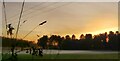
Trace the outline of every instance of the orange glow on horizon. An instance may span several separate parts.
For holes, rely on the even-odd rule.
[[[76,39],[79,39],[81,34],[83,34],[85,36],[87,34],[92,34],[92,36],[102,33],[106,33],[105,32],[109,33],[109,31],[114,31],[112,32],[118,31],[118,3],[113,2],[108,3],[90,2],[91,3],[86,2],[78,3],[63,3],[61,2],[56,4],[55,2],[50,3],[48,2],[46,3],[42,3],[42,5],[38,5],[38,6],[32,9],[29,8],[33,7],[34,5],[41,4],[39,3],[25,3],[26,7],[23,8],[26,10],[28,9],[31,11],[28,11],[24,12],[24,16],[22,16],[20,27],[20,29],[18,33],[18,37],[19,39],[23,39],[24,36],[32,30],[33,28],[44,20],[45,20],[49,21],[44,25],[37,28],[25,38],[24,39],[25,40],[37,42],[38,39],[44,35],[47,35],[49,37],[52,35],[60,35],[62,37],[66,37],[64,36],[68,35],[72,38],[73,33],[76,37]],[[6,12],[8,21],[8,25],[10,22],[15,29],[14,31],[13,29],[13,35],[15,38],[15,35],[17,27],[19,15],[16,15],[17,12],[18,14],[21,7],[21,4],[15,3],[6,3]],[[3,13],[2,28],[2,36],[6,36],[6,24],[4,20],[4,15]],[[44,8],[41,10],[38,9],[46,6],[48,5],[48,7]],[[24,23],[22,23],[23,20],[28,20]],[[12,17],[13,15],[13,19],[9,19]],[[56,6],[57,9],[54,9]],[[39,35],[40,37],[36,36]],[[50,5],[53,4],[52,6]],[[59,8],[57,8],[58,7],[59,5]],[[31,14],[28,14],[29,13]]]
[[[114,27],[114,28],[107,28],[107,29],[99,30],[99,31],[94,31],[94,32],[84,32],[84,33],[76,33],[76,34],[74,34],[76,36],[76,39],[79,39],[81,34],[84,34],[84,37],[86,34],[92,34],[92,36],[97,35],[101,33],[104,33],[107,32],[109,34],[109,31],[113,31],[113,32],[118,31],[118,27]],[[23,40],[34,41],[35,43],[37,43],[37,41],[39,38],[36,35],[30,35]],[[61,34],[55,34],[55,35],[60,35],[62,37],[63,36],[65,37],[66,35],[69,35],[71,38],[73,34],[64,34],[64,35]],[[45,34],[47,35],[50,37],[53,34],[49,35],[49,34]],[[40,36],[43,36],[43,35],[40,35]],[[20,37],[19,39],[21,39]],[[48,32],[47,32],[48,33]],[[54,34],[53,35],[54,35]]]
[[[97,31],[93,32],[88,32],[77,34],[76,33],[76,38],[79,39],[81,34],[84,34],[84,36],[87,34],[92,34],[92,36],[100,34],[107,32],[109,35],[109,31],[113,31],[114,32],[118,31],[118,27],[113,27],[115,28],[109,28]]]

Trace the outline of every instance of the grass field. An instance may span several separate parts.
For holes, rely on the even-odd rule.
[[[54,54],[47,54],[42,57],[40,56],[34,56],[36,55],[33,56],[29,54],[18,54],[17,58],[20,59],[118,59],[118,57],[119,59],[118,54],[112,53],[110,54],[58,54],[60,55]],[[8,57],[8,56],[4,56],[3,59],[9,58]]]
[[[118,54],[114,53],[110,53],[112,54],[58,54],[60,55],[54,54],[47,54],[42,57],[40,56],[33,56],[29,54],[18,54],[17,59],[19,61],[23,60],[28,61],[26,60],[31,61],[37,61],[38,60],[39,61],[47,59],[65,59],[65,60],[68,59],[111,59],[109,60],[113,59],[111,60],[115,59],[119,59],[119,58]],[[7,56],[5,57],[2,58],[5,59],[9,57],[10,56]],[[11,61],[9,60],[2,60],[5,61]],[[50,60],[46,60],[48,61]],[[15,59],[15,61],[16,61],[16,60]]]
[[[118,59],[118,54],[58,54],[60,55],[54,54],[47,54],[42,57],[38,56],[27,55],[23,54],[25,55],[22,54],[19,54],[18,57],[20,59]]]
[[[18,54],[17,57],[17,61],[23,61],[21,60],[30,61],[43,61],[47,60],[47,61],[51,59],[51,60],[55,61],[53,60],[59,60],[63,59],[66,60],[67,59],[68,60],[69,58],[69,61],[72,60],[78,59],[77,60],[81,59],[79,60],[83,59],[87,59],[87,60],[90,59],[96,59],[92,61],[98,60],[96,61],[98,61],[99,58],[99,60],[102,59],[101,61],[103,61],[103,59],[110,59],[106,61],[110,61],[111,60],[116,61],[114,60],[119,59],[120,55],[116,52],[111,51],[113,52],[109,51],[68,51],[64,50],[60,52],[59,53],[60,54],[55,53],[57,54],[51,54],[53,53],[49,54],[44,54],[43,57],[39,56],[34,56],[36,55],[33,56],[29,54],[24,53],[27,51],[24,51]],[[10,58],[11,54],[3,54],[2,57],[3,61],[11,61],[11,60],[7,58]],[[56,51],[56,50],[52,52],[54,53],[58,51]],[[49,51],[45,52],[47,53]],[[85,61],[86,61],[86,60],[82,60]],[[7,59],[9,60],[6,60]]]

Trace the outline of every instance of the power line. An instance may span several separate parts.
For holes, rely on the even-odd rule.
[[[44,11],[42,12],[41,10],[45,10],[43,9],[50,7],[48,6],[56,5],[58,3],[54,3],[50,5],[48,5],[39,9],[38,10],[37,8],[38,12],[40,11],[42,13],[44,13]],[[26,19],[34,17],[36,15],[33,15],[31,16],[23,19]],[[25,14],[27,15],[23,17],[25,17],[30,14],[34,12],[34,11],[32,12],[31,12],[27,14]],[[37,12],[36,10],[35,12],[38,14],[39,14],[41,13],[37,13]]]
[[[54,10],[60,7],[70,4],[71,3],[66,3],[68,4],[64,4],[51,9],[44,11],[41,12],[36,14],[36,15],[43,14],[44,12],[44,14]],[[31,16],[24,19],[26,19],[35,17],[35,15],[33,15]],[[54,3],[53,5],[55,5]],[[56,4],[57,4],[57,3],[56,2]],[[48,5],[48,7],[49,7],[49,6]]]
[[[49,5],[45,7],[51,6]],[[42,8],[44,8],[43,6]],[[53,4],[52,3],[52,5],[53,5]],[[20,27],[20,26],[19,25],[19,27]]]
[[[60,7],[70,4],[71,3],[66,3],[68,4],[65,4],[58,6],[53,9],[48,10],[43,12],[39,12],[41,13],[48,12],[52,11]],[[31,16],[30,18],[34,17],[35,16]],[[29,18],[29,17],[28,16],[28,18]],[[39,13],[38,13],[38,14],[39,14]]]
[[[41,5],[42,5],[48,1],[50,0],[46,0],[46,2],[42,2],[42,3],[34,6],[28,9],[23,11],[23,13],[24,13],[30,10],[31,9],[33,9]],[[16,14],[9,18],[10,19],[12,20],[11,21],[15,21],[13,20],[18,18],[15,16],[18,16],[19,13]],[[10,20],[9,19],[8,23],[10,21]],[[12,19],[12,18],[13,18],[13,19]]]
[[[32,7],[28,9],[23,11],[24,12],[29,11],[29,10],[37,7],[44,4],[45,3],[49,1],[49,0],[44,1],[46,2],[41,2],[41,3]],[[19,14],[18,12],[17,14],[16,14],[9,18],[14,18],[15,16]],[[29,3],[29,2],[28,1],[28,3]]]
[[[33,30],[37,28],[37,27],[46,23],[48,21],[45,21],[41,23],[34,28],[27,34],[23,37],[23,39],[28,36],[32,31],[33,33]]]
[[[23,2],[21,11],[18,24],[16,32],[16,40],[17,38],[17,37],[19,29],[20,22],[22,15],[24,6],[25,0]]]
[[[42,3],[37,5],[36,5],[28,9],[23,11],[23,13],[24,13],[30,10],[31,9],[36,8],[34,7],[44,4]],[[15,16],[18,16],[19,13],[16,14],[9,18],[10,19],[12,20],[18,18]],[[13,18],[14,19],[12,19],[12,18]],[[10,20],[9,19],[9,21],[10,21]]]
[[[48,12],[47,13],[56,9],[63,6],[70,4],[71,3],[66,3],[68,4],[64,4],[51,9],[38,13],[36,14],[38,15],[42,13]],[[36,17],[34,16],[36,15],[25,18],[26,19]]]
[[[55,2],[54,4],[50,4],[44,7],[39,8],[38,10],[43,10],[48,7],[52,5],[55,5]],[[30,12],[23,16],[26,16],[34,12],[38,12],[36,11],[32,11]],[[15,17],[14,19],[16,19]],[[15,22],[14,21],[14,23],[15,23]]]
[[[64,4],[51,9],[47,10],[43,12],[38,13],[38,14],[46,12],[49,12],[54,10],[58,8],[68,4],[68,3],[66,4]],[[34,17],[35,16],[31,16],[30,18]],[[46,8],[50,6],[50,5],[48,6],[46,6]],[[52,4],[51,6],[54,5],[56,4]],[[29,18],[28,16],[27,18]],[[69,3],[69,4],[70,4],[71,3]],[[43,7],[42,6],[42,8],[43,8]],[[44,6],[44,8],[45,8],[45,7]]]
[[[50,6],[54,5],[55,4],[52,4],[48,5],[37,10],[42,10]],[[23,11],[24,13],[31,9],[35,8],[37,6],[38,8],[39,5],[37,5],[25,11]],[[32,13],[37,11],[34,11],[30,12],[24,16],[28,16],[27,15]],[[42,2],[40,5],[43,5]],[[58,3],[60,2],[56,2],[54,3]],[[15,19],[17,18],[12,17]],[[13,21],[15,20],[11,20]],[[14,23],[15,23],[16,22],[14,22]]]

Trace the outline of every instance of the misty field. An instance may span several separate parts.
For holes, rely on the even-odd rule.
[[[18,54],[18,59],[118,59],[118,55],[116,54],[58,54],[60,55],[54,54],[47,54],[42,57],[38,56],[27,55],[25,54],[20,54],[19,56]]]
[[[35,55],[34,56],[29,54],[18,54],[17,59],[19,61],[19,60],[29,60],[29,61],[32,60],[33,61],[33,60],[36,61],[36,60],[41,60],[41,59],[119,59],[119,57],[118,54],[115,53],[110,53],[110,54],[46,54],[42,57],[41,56],[36,56]],[[3,57],[3,59],[9,58],[9,56]],[[7,61],[9,61],[9,59]],[[6,61],[6,60],[5,60]]]
[[[57,59],[57,60],[60,59],[61,60],[62,59],[66,59],[64,60],[68,59],[72,60],[70,59],[84,59],[82,60],[87,59],[87,60],[90,59],[107,59],[112,60],[119,59],[119,55],[118,52],[114,51],[93,51],[79,50],[60,50],[62,51],[54,50],[44,50],[43,53],[44,51],[43,56],[44,57],[42,57],[38,55],[36,56],[37,55],[32,55],[28,53],[25,52],[27,51],[23,51],[17,54],[17,60],[19,61],[23,60],[27,61],[25,60],[30,61],[34,61],[39,60],[37,61],[52,59],[52,60]],[[9,59],[11,55],[12,54],[3,54],[2,58],[3,60],[4,61],[10,61],[10,59]]]

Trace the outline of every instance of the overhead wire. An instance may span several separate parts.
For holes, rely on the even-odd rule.
[[[23,11],[24,12],[30,11],[29,10],[37,7],[45,3],[48,3],[49,1],[50,0],[45,0],[47,1],[42,2],[39,4],[32,7],[28,9]],[[19,13],[16,14],[9,18],[8,19],[14,18],[14,17],[18,16]],[[62,2],[62,0],[61,0],[57,2]],[[28,3],[29,3],[29,2],[28,1]]]
[[[46,2],[41,2],[41,3],[30,8],[23,11],[24,14],[26,12],[37,7],[41,5],[45,5],[43,4],[45,3],[49,0],[46,0]],[[8,23],[9,22],[15,21],[15,19],[17,19],[17,17],[19,13],[16,14],[11,17],[7,19],[9,19]],[[33,10],[33,12],[34,12],[34,11]],[[32,12],[31,11],[31,13],[32,13]],[[16,22],[14,22],[14,23],[15,23]]]
[[[50,6],[49,4],[47,7]],[[23,22],[24,22],[24,21],[23,20]],[[20,26],[21,26],[21,25],[20,24]]]
[[[9,22],[14,21],[15,18],[16,20],[19,13],[16,14],[11,17],[7,19],[9,19],[8,23]],[[42,3],[40,4],[39,4],[29,8],[29,9],[24,10],[23,13],[27,12],[28,11],[37,7],[38,6],[44,4]]]
[[[55,3],[51,4],[49,4],[44,7],[40,7],[39,9],[36,10],[43,10],[50,6],[55,5]],[[28,15],[33,13],[34,12],[34,13],[38,11],[35,11],[34,10],[22,16],[26,17]],[[15,17],[15,19],[16,19],[16,18]],[[14,21],[14,23],[15,23],[15,22]]]
[[[56,5],[54,4],[53,4],[46,6],[39,9],[50,7],[48,6]],[[33,17],[35,16],[31,16],[30,19],[32,17]],[[58,2],[56,2],[57,5]],[[26,18],[26,19],[29,18],[29,17]],[[51,9],[48,11],[49,12]],[[40,12],[43,13],[45,12]],[[58,8],[57,6],[56,8]],[[47,12],[47,11],[46,10],[46,12]],[[30,14],[30,13],[29,12],[29,14]],[[17,30],[17,32],[18,32],[18,31]]]
[[[53,8],[45,11],[39,12],[41,13],[36,13],[36,14],[29,17],[23,19],[29,19],[37,16],[38,15],[47,13],[46,14],[49,12],[61,7],[67,5],[71,3],[66,3],[68,4],[64,4]],[[57,3],[56,2],[56,4],[57,4]]]
[[[53,4],[49,5],[48,5],[44,7],[40,8],[41,10],[52,5],[55,5]],[[29,15],[31,13],[30,11]],[[22,17],[23,17],[23,16],[22,15]],[[17,32],[18,32],[18,31],[17,30]],[[16,34],[17,36],[17,33]]]
[[[38,13],[41,14],[39,13],[49,12],[58,8],[68,4],[69,3],[65,4],[64,4],[56,7],[43,12]],[[29,19],[33,17],[35,16],[31,16]]]
[[[38,26],[42,25],[48,21],[45,21],[41,23],[34,28],[27,34],[23,37],[23,39],[28,36],[32,31],[33,33],[33,29],[34,31]]]
[[[53,3],[52,1],[53,4],[50,4],[44,7],[42,7],[36,10],[43,10],[48,7],[56,4],[60,2],[55,2]],[[37,11],[34,11],[30,12],[26,14],[23,15],[24,17],[34,12],[38,12]],[[16,17],[15,19],[14,17],[14,20],[10,20],[12,21],[15,21]],[[16,22],[13,23],[15,24]],[[29,8],[28,10],[30,10]],[[41,3],[41,5],[42,5],[42,4]],[[38,6],[39,6],[39,5],[38,4]],[[32,9],[32,8],[31,7],[31,9]],[[25,12],[26,12],[26,11],[25,10]],[[24,12],[23,11],[23,13],[24,13]],[[51,3],[51,2],[50,2],[50,3]]]

